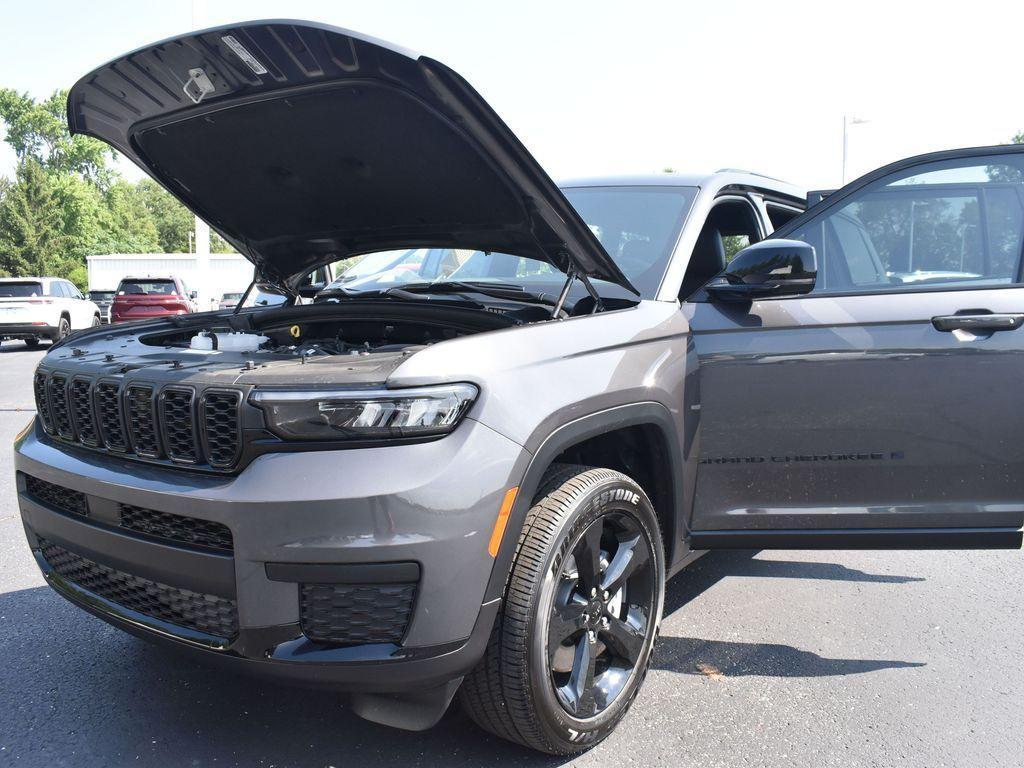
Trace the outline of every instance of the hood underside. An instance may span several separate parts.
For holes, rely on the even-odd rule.
[[[451,247],[510,253],[548,261],[560,269],[633,287],[548,176],[485,101],[458,74],[438,62],[339,29],[305,22],[269,21],[214,28],[157,43],[114,60],[81,79],[70,92],[67,111],[71,131],[100,138],[139,164],[257,265],[262,277],[294,287],[314,266],[361,253],[415,246]]]

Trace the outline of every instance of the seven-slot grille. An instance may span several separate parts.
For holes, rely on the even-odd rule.
[[[209,389],[199,394],[191,387],[170,384],[161,389],[152,384],[129,383],[56,373],[37,372],[32,385],[43,430],[66,441],[152,460],[168,459],[177,463],[227,470],[235,465],[241,453],[241,393],[233,390]]]

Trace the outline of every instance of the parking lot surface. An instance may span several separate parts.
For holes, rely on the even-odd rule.
[[[1019,552],[733,552],[708,555],[670,583],[661,635],[650,675],[634,707],[614,735],[593,751],[571,760],[539,756],[481,733],[455,708],[435,730],[418,734],[387,729],[355,718],[334,693],[283,687],[201,666],[120,632],[72,607],[45,587],[25,543],[16,504],[11,450],[5,447],[0,460],[0,764],[22,766],[467,766],[471,765],[712,766],[1020,766],[1024,761],[1024,664],[1021,652],[1024,560]],[[31,371],[43,352],[28,352],[19,341],[0,345],[0,442],[7,447],[32,415]]]

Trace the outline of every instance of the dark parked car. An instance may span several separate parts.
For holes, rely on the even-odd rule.
[[[116,291],[112,290],[90,290],[87,297],[96,304],[100,311],[101,324],[110,324],[110,314],[111,308]]]
[[[197,311],[194,302],[197,296],[196,291],[190,291],[180,278],[173,276],[162,277],[127,277],[121,280],[116,290],[110,312],[110,321],[114,323],[153,319],[170,315],[181,315]]]
[[[707,549],[1019,548],[1024,511],[1024,414],[1018,403],[1023,362],[1024,145],[951,151],[904,160],[855,181],[802,214],[803,198],[790,186],[747,173],[581,180],[556,186],[479,94],[444,64],[336,29],[302,22],[259,22],[208,30],[140,49],[87,75],[69,93],[70,130],[103,140],[148,171],[254,261],[260,279],[285,297],[282,304],[87,331],[51,348],[34,375],[39,418],[16,441],[17,488],[27,538],[49,583],[67,599],[118,627],[238,669],[346,691],[358,715],[405,728],[429,728],[458,695],[472,719],[495,734],[549,753],[577,753],[606,737],[629,709],[645,677],[662,614],[666,581]],[[452,248],[468,256],[446,279],[350,290],[343,285],[303,305],[298,290],[312,270],[346,255],[404,248]]]

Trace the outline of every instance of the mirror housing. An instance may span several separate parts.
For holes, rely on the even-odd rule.
[[[197,299],[198,297],[198,292],[195,290],[191,290],[189,293],[189,298],[193,300]]]
[[[750,301],[756,298],[802,295],[810,292],[814,288],[817,272],[817,262],[815,248],[801,240],[769,239],[751,245],[738,252],[726,269],[705,285],[705,290],[715,299],[728,302]]]

